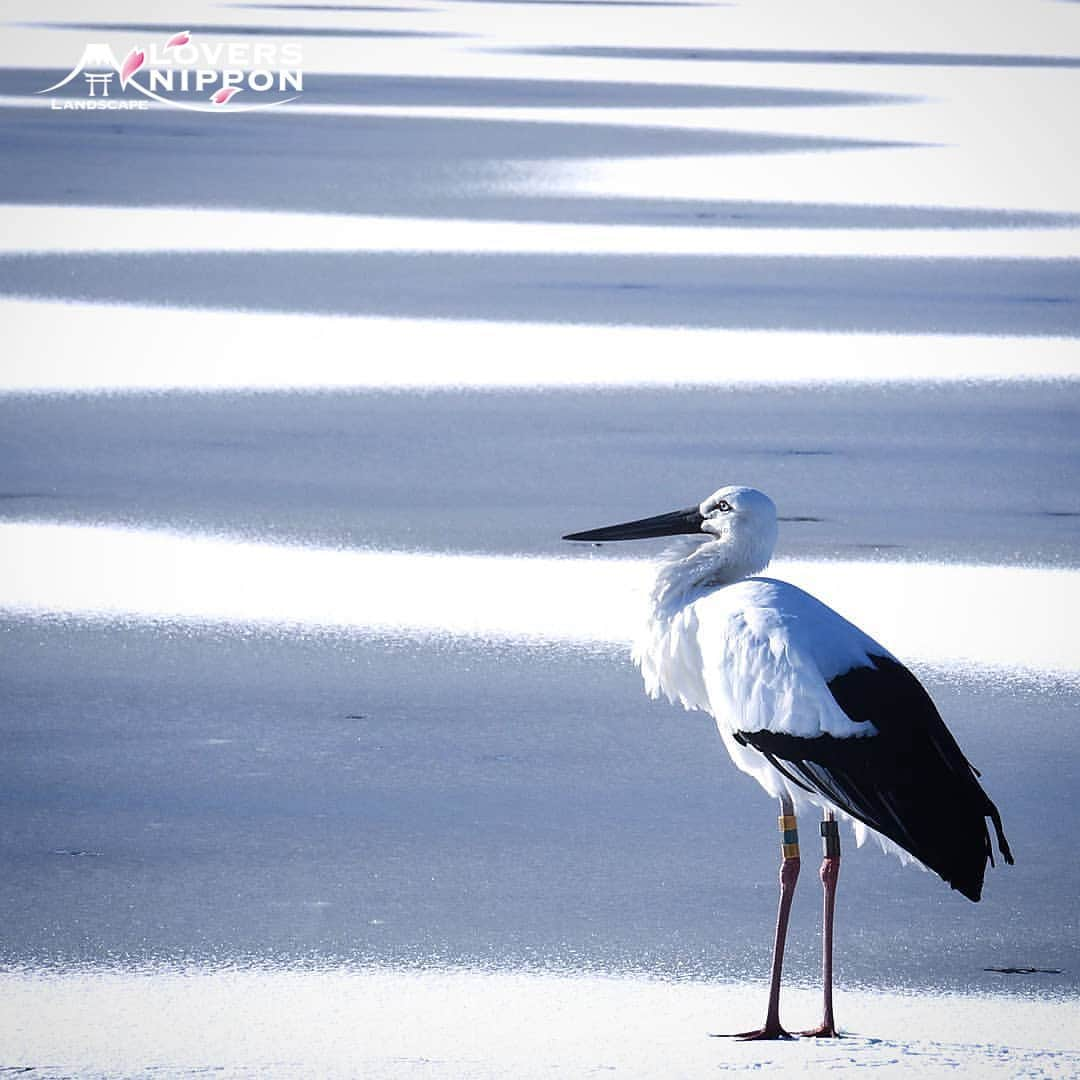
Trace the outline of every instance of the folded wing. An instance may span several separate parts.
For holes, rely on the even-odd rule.
[[[826,798],[844,812],[892,840],[974,902],[980,899],[986,863],[994,860],[987,818],[992,822],[1000,851],[1007,864],[1014,862],[996,808],[981,787],[977,773],[964,756],[925,690],[911,672],[890,656],[873,655],[870,666],[858,666],[829,680],[828,689],[841,709],[855,724],[872,723],[878,734],[866,737],[838,737],[826,734],[808,738],[769,730],[737,731],[734,738],[764,754],[789,780]]]

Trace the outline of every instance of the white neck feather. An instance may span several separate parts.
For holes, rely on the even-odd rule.
[[[668,560],[660,568],[651,594],[653,618],[669,617],[700,593],[732,584],[759,572],[767,566],[772,554],[771,547],[751,542],[740,543],[733,537],[729,536],[722,539],[703,541],[696,538],[683,540],[667,550]]]

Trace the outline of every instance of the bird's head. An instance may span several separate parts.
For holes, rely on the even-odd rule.
[[[726,486],[717,490],[696,506],[652,517],[567,535],[562,539],[599,542],[649,538],[685,534],[696,535],[711,542],[720,556],[741,576],[755,573],[769,563],[777,538],[777,510],[771,499],[759,490],[744,486]]]
[[[719,489],[701,503],[698,509],[702,517],[701,531],[729,544],[766,549],[770,557],[776,542],[778,529],[776,506],[768,496],[756,488],[741,486],[728,486]]]

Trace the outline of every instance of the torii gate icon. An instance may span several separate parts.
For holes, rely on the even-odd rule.
[[[122,64],[118,62],[112,48],[106,43],[90,43],[85,46],[81,59],[68,75],[53,85],[36,93],[48,93],[63,87],[88,69],[99,71],[103,69],[114,72],[120,76],[121,89],[125,89],[127,82],[144,61],[146,55],[139,49],[132,49]],[[104,96],[108,96],[107,84]],[[91,92],[94,85],[91,81]]]

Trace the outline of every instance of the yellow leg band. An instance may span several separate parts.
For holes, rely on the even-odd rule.
[[[798,858],[800,853],[798,839],[797,820],[794,815],[781,815],[778,820],[782,839],[782,853],[784,858]]]

